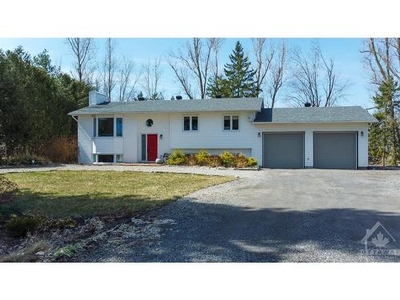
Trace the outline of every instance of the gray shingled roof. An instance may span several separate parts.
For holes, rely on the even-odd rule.
[[[122,113],[137,113],[150,112],[163,113],[186,112],[200,112],[223,111],[260,111],[262,104],[262,98],[235,98],[229,99],[225,98],[223,99],[184,100],[174,100],[152,101],[113,102],[107,104],[95,105],[89,106],[69,113],[69,115],[107,114]]]
[[[255,123],[312,123],[327,122],[366,122],[373,123],[378,121],[374,117],[369,114],[366,110],[359,106],[347,106],[343,107],[311,107],[289,108],[284,108],[264,109],[256,114]]]

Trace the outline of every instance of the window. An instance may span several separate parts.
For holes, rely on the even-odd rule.
[[[229,130],[231,129],[230,122],[230,116],[224,116],[224,130]]]
[[[239,117],[238,115],[235,115],[231,116],[224,116],[224,130],[239,130]]]
[[[114,119],[112,118],[98,118],[98,136],[101,137],[109,137],[114,135]]]
[[[184,117],[184,130],[186,131],[190,130],[190,117]]]
[[[239,130],[239,116],[232,116],[232,130]]]
[[[110,155],[106,154],[107,155],[100,155],[99,153],[98,158],[98,162],[101,163],[113,163],[114,161],[114,155]]]
[[[192,123],[191,121],[192,129],[193,130],[198,130],[198,118],[199,117],[195,116],[190,117],[192,118]]]
[[[185,116],[184,119],[184,131],[197,131],[198,129],[198,117],[196,116]]]
[[[116,118],[116,136],[118,137],[122,137],[123,135],[123,119],[121,118]]]
[[[93,118],[93,137],[96,137],[96,130],[97,132],[96,128],[97,130],[96,121],[98,119],[94,118]]]

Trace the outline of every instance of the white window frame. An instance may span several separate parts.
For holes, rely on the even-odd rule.
[[[120,116],[97,116],[92,118],[92,132],[93,138],[122,138],[124,135],[124,118]],[[99,119],[113,119],[113,136],[109,135],[105,136],[99,134]],[[122,125],[121,135],[117,135],[117,120],[120,119],[122,120],[121,126]]]
[[[197,115],[186,115],[184,116],[183,117],[183,131],[186,132],[192,131],[195,132],[199,131],[199,116]],[[189,129],[185,129],[185,118],[189,118]],[[193,118],[197,118],[197,129],[193,129]]]
[[[239,131],[240,129],[240,115],[224,115],[223,118],[223,130],[226,131]],[[238,127],[237,129],[233,129],[233,118],[236,117],[237,117],[237,123]],[[226,118],[229,117],[229,129],[226,129],[225,126],[225,118]]]

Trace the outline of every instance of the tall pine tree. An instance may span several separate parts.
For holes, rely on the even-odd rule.
[[[218,76],[210,80],[208,87],[208,95],[211,97],[216,97],[217,95],[221,95],[221,97],[228,98],[256,97],[258,94],[256,90],[256,83],[254,77],[256,72],[251,67],[251,63],[248,57],[244,55],[243,47],[238,40],[232,53],[229,57],[230,63],[225,64],[224,69],[224,76]]]
[[[395,99],[399,97],[400,87],[390,76],[387,80],[383,81],[379,89],[379,91],[374,98],[377,110],[374,115],[380,123],[371,124],[370,131],[369,148],[371,157],[379,158],[384,166],[388,160],[389,165],[397,165],[397,163],[400,159],[400,131],[398,118],[396,117],[394,104]]]

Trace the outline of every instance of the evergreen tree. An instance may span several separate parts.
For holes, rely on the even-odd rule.
[[[209,78],[207,89],[207,95],[212,98],[222,97],[225,98],[231,97],[228,84],[226,79],[223,78],[222,75],[218,75],[218,76]]]
[[[256,72],[251,67],[251,63],[248,58],[244,53],[243,48],[238,40],[232,53],[229,57],[230,61],[231,62],[224,65],[224,73],[225,77],[219,76],[212,78],[211,79],[208,85],[208,95],[211,97],[215,97],[216,95],[220,95],[225,98],[257,97],[259,91],[256,90],[256,83],[254,77]]]
[[[232,53],[229,57],[230,63],[225,64],[224,71],[226,78],[231,98],[232,97],[238,98],[241,97],[254,97],[256,94],[255,90],[256,86],[254,78],[255,72],[251,67],[251,63],[248,58],[244,53],[243,48],[238,40]]]
[[[375,117],[380,123],[371,124],[370,129],[369,148],[370,156],[381,159],[383,165],[386,165],[386,160],[391,165],[397,165],[397,163],[400,159],[400,137],[399,120],[395,113],[394,101],[399,95],[400,88],[398,86],[397,81],[396,83],[391,76],[387,80],[383,81],[376,96],[373,98],[376,105],[377,110],[374,114]]]
[[[46,51],[33,58],[20,47],[12,51],[0,51],[0,144],[5,144],[7,148],[7,155],[22,153],[37,154],[41,152],[49,140],[58,137],[70,137],[76,135],[76,123],[67,113],[87,105],[88,101],[88,94],[92,87],[72,78],[67,74],[61,72],[59,67],[52,66],[49,56]]]

